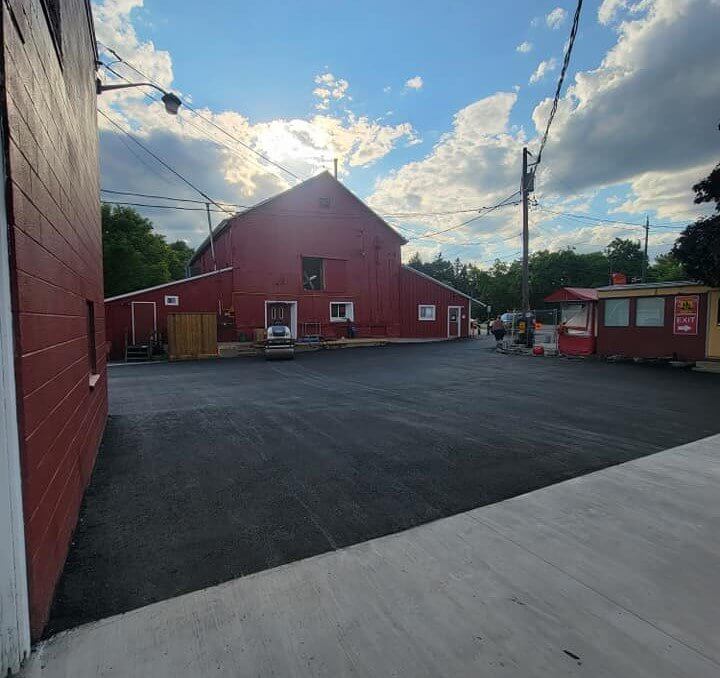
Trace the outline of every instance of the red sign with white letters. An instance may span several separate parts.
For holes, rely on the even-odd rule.
[[[694,336],[698,334],[699,300],[699,295],[683,295],[681,296],[676,296],[674,302],[674,318],[673,333],[676,335],[690,335]]]

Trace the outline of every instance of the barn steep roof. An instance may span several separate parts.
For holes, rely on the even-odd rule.
[[[265,207],[280,198],[298,192],[321,179],[330,179],[357,202],[374,217],[378,220],[396,237],[400,240],[402,245],[407,244],[407,240],[385,220],[330,173],[326,170],[284,191],[262,201],[225,219],[213,229],[212,234],[213,239],[217,239],[234,221],[243,217],[262,207]],[[210,244],[210,236],[207,236],[198,247],[188,263],[191,267],[197,259],[207,250]]]

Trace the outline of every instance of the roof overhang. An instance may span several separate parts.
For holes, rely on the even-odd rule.
[[[410,266],[402,264],[403,269],[407,270],[434,283],[435,284],[451,291],[465,298],[486,308],[489,306],[485,303],[449,285],[438,280],[433,277],[418,270]]]
[[[190,277],[177,280],[151,287],[137,290],[108,298],[103,301],[106,303],[121,299],[132,297],[141,294],[181,284],[189,283],[201,279],[227,272],[233,270],[233,267],[228,267],[218,270]]]

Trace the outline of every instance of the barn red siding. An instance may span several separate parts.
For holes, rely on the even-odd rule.
[[[155,306],[158,332],[162,341],[166,341],[167,333],[167,315],[171,313],[194,312],[218,312],[219,304],[223,311],[229,309],[232,302],[232,271],[222,271],[215,274],[193,279],[188,279],[154,289],[123,296],[118,299],[105,301],[105,313],[109,354],[112,359],[123,359],[127,338],[131,343],[132,315],[132,302],[153,302]],[[165,296],[178,296],[178,306],[165,306]]]
[[[9,178],[8,212],[13,273],[16,364],[32,636],[37,637],[44,627],[55,586],[62,569],[84,490],[90,477],[107,413],[104,342],[102,260],[98,175],[94,45],[85,0],[66,0],[61,6],[61,64],[40,0],[9,0],[3,4],[3,64],[5,77],[2,103],[6,113],[5,143]],[[95,336],[98,383],[91,389],[89,379],[87,302],[95,304]]]
[[[403,337],[432,338],[448,338],[448,306],[461,306],[461,337],[469,337],[469,299],[421,275],[409,268],[403,267],[400,271],[401,333]],[[436,305],[436,321],[418,320],[418,307],[420,305]]]
[[[675,295],[665,295],[664,327],[636,327],[636,306],[638,297],[630,297],[629,316],[629,327],[609,327],[604,324],[604,310],[606,298],[599,301],[598,320],[597,353],[604,356],[619,355],[630,357],[652,358],[674,356],[679,360],[692,361],[704,359],[707,335],[707,293],[699,293],[698,335],[694,336],[679,336],[673,334],[674,302]]]
[[[215,237],[215,249],[218,265],[232,266],[229,303],[234,314],[234,332],[224,335],[227,340],[253,337],[255,330],[267,326],[266,310],[268,302],[291,302],[296,310],[296,330],[299,337],[310,334],[330,338],[347,336],[347,322],[331,322],[331,302],[349,302],[353,304],[353,325],[357,337],[396,337],[447,338],[447,310],[449,305],[461,307],[460,336],[468,336],[468,299],[434,281],[404,271],[400,260],[403,239],[328,173],[323,173],[247,212],[230,219]],[[132,301],[155,300],[160,310],[164,292],[140,291],[118,302],[110,301],[107,305],[108,336],[113,346],[113,357],[121,358],[125,332],[130,326],[130,305]],[[303,287],[302,264],[304,257],[323,259],[324,287],[318,290],[307,290]],[[216,296],[202,280],[193,284],[199,307],[187,310],[217,310]],[[206,273],[214,269],[209,247],[205,242],[191,263],[193,273]],[[417,321],[417,303],[435,303],[438,309],[436,322]]]
[[[399,274],[402,239],[328,174],[323,174],[234,220],[224,234],[229,240],[234,270],[233,301],[238,332],[250,334],[254,328],[264,327],[265,300],[298,301],[298,331],[302,334],[302,323],[320,323],[320,334],[331,337],[344,334],[342,323],[330,323],[330,301],[350,301],[354,303],[355,325],[359,336],[399,336]],[[304,291],[302,281],[302,257],[317,257],[325,259],[325,289],[321,291]],[[326,207],[321,207],[321,199],[325,200]]]

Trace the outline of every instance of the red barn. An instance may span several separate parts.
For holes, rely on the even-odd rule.
[[[104,338],[102,250],[100,221],[95,78],[97,58],[90,5],[86,0],[8,0],[2,4],[0,137],[3,177],[0,198],[0,469],[0,675],[16,667],[29,646],[29,636],[38,637],[45,624],[54,589],[63,567],[84,490],[90,477],[105,423],[107,408]]]
[[[445,339],[469,336],[470,297],[430,277],[401,265],[401,248],[407,241],[327,171],[242,213],[226,219],[214,230],[212,247],[208,236],[190,261],[193,277],[175,284],[176,295],[163,288],[144,290],[106,300],[106,316],[113,358],[123,357],[125,341],[139,321],[163,336],[168,295],[174,297],[172,311],[216,311],[233,320],[231,328],[222,328],[221,339],[234,340],[253,337],[255,331],[279,320],[290,327],[296,338],[319,335],[326,338],[345,337],[350,320],[358,337],[369,337]],[[222,283],[214,282],[216,270],[221,272]],[[151,319],[153,307],[158,313]]]

